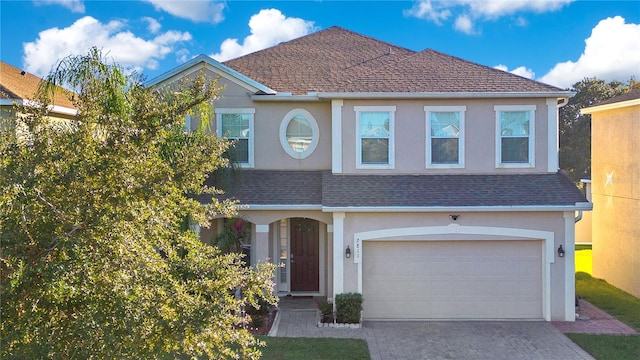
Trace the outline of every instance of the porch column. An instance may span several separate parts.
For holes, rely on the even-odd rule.
[[[575,321],[575,211],[564,211],[565,228],[564,241],[563,247],[565,251],[565,256],[562,258],[557,258],[561,261],[564,261],[564,270],[565,274],[564,279],[564,287],[565,291],[564,298],[565,303],[564,318],[565,321]],[[557,256],[557,246],[554,252],[554,256]]]
[[[254,250],[255,259],[253,262],[254,265],[260,262],[267,262],[269,259],[269,225],[257,225],[256,223],[255,228],[256,237],[255,235]]]
[[[344,224],[345,212],[339,212],[337,213],[333,213],[333,297],[335,300],[335,296],[344,292],[344,258],[343,260],[344,252]]]

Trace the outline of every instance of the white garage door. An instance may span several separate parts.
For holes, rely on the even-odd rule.
[[[364,319],[542,319],[542,241],[482,241],[364,241],[362,260],[363,272]]]

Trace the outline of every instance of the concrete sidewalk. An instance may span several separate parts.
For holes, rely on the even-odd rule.
[[[365,321],[361,329],[333,328],[317,328],[318,312],[312,299],[285,299],[281,304],[270,335],[282,337],[310,337],[359,338],[367,341],[372,360],[401,359],[485,359],[508,360],[526,359],[563,360],[581,360],[593,358],[564,335],[549,322],[493,321],[424,321],[395,322]]]

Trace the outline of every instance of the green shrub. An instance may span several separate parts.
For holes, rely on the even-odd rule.
[[[326,323],[332,323],[334,319],[333,318],[333,304],[325,300],[322,300],[318,302],[318,308],[320,311],[322,315],[321,320],[321,322]]]
[[[360,323],[361,314],[362,308],[363,298],[362,294],[358,293],[345,293],[336,295],[335,299],[336,311],[337,323]]]

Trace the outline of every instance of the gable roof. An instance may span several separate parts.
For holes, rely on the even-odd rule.
[[[31,100],[36,92],[41,81],[41,78],[4,62],[0,61],[0,99],[5,100]],[[74,109],[75,107],[71,100],[64,94],[69,91],[60,88],[60,91],[55,92],[53,100],[53,105],[63,107],[69,109]]]
[[[223,189],[226,193],[217,197],[221,199],[239,199],[242,205],[257,206],[290,207],[311,206],[335,209],[342,211],[366,211],[385,210],[390,211],[394,208],[410,208],[423,211],[453,208],[475,208],[503,210],[512,208],[533,209],[549,209],[553,208],[574,209],[578,207],[577,203],[583,203],[588,207],[586,198],[565,173],[490,175],[486,174],[470,175],[355,175],[333,174],[329,171],[288,171],[266,170],[246,170],[241,173],[241,178],[233,186]],[[207,185],[215,185],[210,178]],[[203,196],[199,201],[207,201]]]
[[[268,94],[274,94],[277,92],[262,84],[227,66],[226,66],[206,55],[202,54],[171,70],[162,74],[146,83],[147,86],[153,86],[166,81],[184,72],[188,74],[203,68],[209,68],[216,73],[225,78],[235,82],[248,89],[257,93]]]
[[[288,92],[298,95],[313,93],[498,93],[504,94],[523,93],[531,94],[536,92],[570,97],[573,93],[542,83],[431,50],[416,52],[335,26],[330,28],[225,62],[224,64],[280,92]]]

